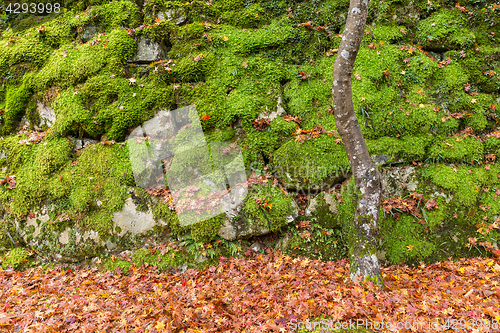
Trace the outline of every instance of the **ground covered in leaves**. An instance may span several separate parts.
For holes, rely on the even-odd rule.
[[[331,262],[290,257],[279,252],[268,251],[267,255],[256,254],[246,258],[221,259],[218,266],[211,266],[201,271],[190,269],[183,272],[171,270],[160,274],[154,266],[131,267],[127,276],[116,272],[102,272],[95,268],[70,269],[62,267],[44,270],[34,268],[23,271],[6,270],[0,271],[0,331],[7,332],[236,332],[293,332],[298,323],[314,322],[326,316],[331,324],[355,322],[362,319],[366,322],[392,324],[394,328],[399,323],[413,323],[414,328],[407,331],[434,332],[451,330],[455,319],[455,332],[490,332],[499,330],[500,314],[500,258],[472,258],[426,265],[422,263],[419,267],[393,266],[382,268],[386,289],[382,291],[369,282],[353,282],[348,279],[349,263],[345,261]],[[373,326],[373,331],[383,331]],[[419,328],[415,323],[424,323]],[[441,327],[429,326],[438,323]]]

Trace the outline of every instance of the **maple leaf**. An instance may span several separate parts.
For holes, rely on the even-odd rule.
[[[262,118],[263,119],[257,119],[253,121],[253,125],[255,129],[259,131],[263,131],[266,127],[270,125],[270,121],[271,120]]]
[[[477,102],[475,98],[474,97],[471,101],[471,103],[476,103]]]
[[[338,52],[338,49],[330,49],[326,54],[327,57],[329,57]]]
[[[310,74],[306,74],[305,72],[301,71],[299,71],[299,77],[303,80],[307,79],[308,78],[312,75]]]
[[[158,321],[155,327],[157,330],[161,330],[165,328],[165,326],[163,322],[162,321]]]
[[[299,22],[298,27],[302,27],[300,26],[307,28],[307,29],[311,29],[312,27],[313,22],[311,21],[309,21],[304,23],[300,23]]]
[[[298,124],[300,124],[302,120],[301,121],[301,116],[294,117],[287,115],[288,116],[284,116],[284,120],[286,120],[288,122],[294,122]]]
[[[204,114],[204,116],[203,114],[201,118],[203,122],[204,121],[205,121],[209,119],[209,115]]]

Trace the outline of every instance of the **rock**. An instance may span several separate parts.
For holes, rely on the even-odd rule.
[[[120,233],[117,235],[122,236],[128,231],[134,235],[140,234],[153,228],[156,224],[153,215],[150,211],[146,212],[146,213],[138,211],[134,202],[132,198],[128,198],[122,211],[113,213],[113,220],[116,226],[120,227],[121,229]]]
[[[145,36],[141,36],[136,39],[137,49],[135,56],[128,62],[139,63],[148,63],[155,62],[166,57],[167,50],[164,45],[153,41],[149,38]]]
[[[163,20],[165,19],[169,21],[175,21],[176,24],[179,25],[185,22],[186,19],[184,15],[180,14],[182,13],[173,9],[170,9],[164,12],[160,12],[157,14],[157,18],[161,19],[159,20]]]
[[[383,154],[381,155],[372,155],[371,158],[373,162],[376,166],[378,166],[386,164],[392,159],[394,159],[391,157]]]
[[[336,213],[338,212],[337,209],[336,204],[337,206],[337,202],[336,200],[331,194],[324,192],[324,198],[326,203],[329,207],[330,212],[332,213]]]
[[[59,241],[62,244],[68,244],[69,240],[69,228],[67,228],[60,234]]]
[[[236,239],[247,238],[264,235],[270,232],[267,226],[262,226],[255,223],[251,219],[239,217],[237,218],[226,218],[225,224],[219,229],[218,234],[220,237],[230,241],[232,241]],[[287,224],[288,224],[294,221],[298,215],[298,207],[294,200],[291,204],[291,214],[285,218]]]
[[[40,214],[36,213],[34,218],[32,218],[28,217],[26,223],[25,227],[22,229],[26,229],[31,226],[35,228],[33,233],[31,237],[36,237],[40,235],[41,231],[41,226],[42,224],[50,219],[49,215],[44,213]],[[28,242],[28,240],[27,235],[25,231],[19,228],[18,232],[20,236],[24,239],[24,241],[30,245],[34,245],[36,243],[32,241]],[[40,224],[36,221],[39,220]]]
[[[451,194],[447,195],[444,193],[436,191],[436,192],[433,193],[433,197],[440,196],[444,198],[446,203],[449,203],[453,198],[453,196]]]
[[[272,120],[279,116],[286,114],[286,112],[284,108],[282,106],[282,97],[280,94],[278,97],[277,108],[277,110],[270,113],[266,112],[259,115],[259,118],[265,119]]]
[[[116,248],[116,243],[110,241],[110,239],[107,239],[105,243],[104,243],[106,247],[108,250],[112,250]]]
[[[174,122],[173,112],[168,109],[161,109],[155,116],[155,117],[149,120],[142,125],[143,131],[150,137],[154,139],[168,139],[174,136],[177,132],[176,126]]]
[[[79,262],[79,259],[62,255],[57,253],[53,253],[52,256],[53,261],[61,263],[75,263]]]
[[[250,246],[250,249],[255,252],[260,252],[262,248],[262,244],[260,242],[256,242],[254,243]]]
[[[336,213],[338,212],[336,206],[336,201],[332,196],[332,195],[328,193],[323,191],[315,197],[311,199],[308,206],[305,211],[305,216],[311,216],[318,211],[316,210],[325,204],[327,205],[326,209],[331,213]],[[319,205],[318,202],[322,199],[321,203]]]
[[[81,33],[81,39],[83,43],[87,43],[89,41],[102,29],[101,26],[97,25],[90,25],[86,27],[85,27]]]
[[[377,259],[381,262],[385,262],[386,260],[386,255],[385,257],[386,252],[384,251],[377,251]]]
[[[22,128],[23,130],[26,125],[26,128],[30,126],[30,122],[26,116],[25,114],[16,126],[17,131],[21,130]]]
[[[127,257],[132,256],[133,252],[130,250],[127,250],[120,252],[120,256],[122,256]]]
[[[397,197],[403,197],[405,189],[411,192],[415,191],[418,185],[418,181],[416,178],[415,168],[411,166],[405,166],[401,167],[393,167],[386,169],[381,169],[382,181],[382,198]]]
[[[239,185],[232,188],[230,192],[222,198],[223,208],[224,213],[225,213],[227,218],[231,219],[237,217],[241,210],[242,204],[248,193],[248,190],[246,186]]]
[[[91,144],[94,144],[99,142],[99,141],[91,139],[84,138],[82,139],[76,139],[75,148],[73,149],[78,150],[82,149],[85,147]]]
[[[34,127],[35,130],[40,131],[45,130],[51,127],[54,123],[56,119],[55,113],[53,109],[45,104],[38,101],[37,105],[37,109],[38,115],[40,120],[38,125],[35,124]]]
[[[206,254],[197,254],[195,257],[195,261],[199,263],[205,262],[207,259],[207,258]]]
[[[287,248],[291,238],[289,234],[287,233],[285,236],[285,237],[279,239],[277,243],[276,242],[275,250],[279,250],[282,252],[284,252]]]
[[[237,231],[234,224],[229,220],[231,219],[226,219],[225,224],[218,231],[218,235],[222,238],[230,241],[235,240],[237,235]]]
[[[305,216],[311,216],[316,210],[317,201],[316,197],[311,199],[310,198],[309,204],[305,211]]]

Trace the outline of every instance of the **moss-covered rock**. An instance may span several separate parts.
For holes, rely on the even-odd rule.
[[[3,257],[1,262],[2,268],[6,269],[8,268],[21,269],[28,266],[30,262],[31,258],[31,253],[23,248],[15,248],[10,251]]]
[[[336,129],[331,97],[331,75],[345,22],[348,1],[293,2],[195,1],[120,1],[82,0],[69,2],[64,11],[40,17],[24,14],[11,14],[0,17],[0,119],[3,137],[0,141],[2,190],[0,196],[4,217],[0,225],[0,246],[6,249],[26,243],[35,244],[42,255],[58,254],[58,260],[79,260],[106,251],[138,247],[147,239],[190,238],[196,243],[214,241],[221,227],[234,227],[223,214],[183,227],[170,200],[151,200],[149,194],[136,188],[131,198],[130,189],[137,185],[130,156],[133,147],[124,141],[131,130],[154,118],[159,110],[171,110],[194,103],[207,143],[228,141],[239,146],[248,175],[266,168],[288,184],[288,189],[315,193],[347,178],[350,167],[340,139],[330,135]],[[392,157],[384,163],[415,167],[415,175],[393,185],[406,185],[391,194],[404,197],[415,191],[424,193],[425,201],[435,199],[439,208],[430,210],[419,204],[424,225],[409,214],[382,217],[380,225],[385,243],[380,245],[389,263],[409,263],[476,254],[483,248],[466,246],[469,237],[494,243],[498,232],[492,225],[498,212],[497,195],[499,147],[497,136],[485,134],[498,131],[499,51],[496,33],[500,23],[498,9],[492,5],[471,1],[465,5],[406,0],[374,3],[353,71],[353,104],[370,153]],[[309,239],[302,229],[289,237],[293,249],[316,258],[334,258],[345,254],[345,245],[330,246],[352,217],[355,195],[319,195],[309,204],[317,210],[299,222],[313,222]],[[292,199],[277,188],[259,185],[249,193],[239,216],[239,236],[295,228],[286,222],[292,211]],[[113,217],[123,211],[125,203],[133,202],[134,210],[156,220],[153,229],[135,234],[115,224]],[[137,40],[147,38],[165,49],[161,60],[143,63],[134,62]],[[37,132],[39,102],[54,110],[55,122]],[[188,162],[170,166],[179,176],[190,177]],[[261,128],[256,121],[275,112],[277,116]],[[188,142],[193,138],[188,130],[176,139]],[[93,143],[75,149],[75,139]],[[159,260],[155,255],[144,253],[145,262]],[[31,122],[27,129],[18,128],[21,119]],[[199,159],[202,153],[191,153],[191,162]],[[128,265],[116,259],[110,267]],[[199,195],[208,191],[208,187],[200,186]]]
[[[453,11],[445,8],[443,8],[438,11],[418,24],[416,37],[418,42],[428,49],[439,51],[457,48],[462,48],[471,46],[474,43],[475,37],[474,33],[469,28],[467,22],[460,14],[458,10]]]
[[[295,140],[291,140],[282,145],[273,155],[273,163],[280,179],[286,183],[288,188],[300,191],[311,192],[327,189],[345,178],[345,173],[350,170],[348,160],[343,145],[338,144],[335,138],[327,135],[323,135],[318,138],[306,141],[302,144]]]

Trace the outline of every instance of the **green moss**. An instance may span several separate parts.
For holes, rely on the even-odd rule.
[[[480,133],[484,131],[488,124],[487,118],[485,114],[480,113],[476,113],[471,116],[472,117],[467,117],[466,120],[466,125],[469,126],[473,129],[475,133]]]
[[[150,81],[145,83],[143,87],[131,85],[129,81],[120,77],[112,79],[108,74],[94,76],[89,79],[80,91],[71,87],[64,91],[54,102],[54,110],[56,114],[56,121],[49,132],[57,132],[63,135],[70,135],[81,136],[85,134],[92,137],[96,138],[105,133],[109,140],[123,140],[129,128],[137,126],[153,117],[156,108],[172,106],[172,89],[162,84],[158,84]]]
[[[187,255],[182,251],[172,249],[163,255],[159,252],[153,252],[150,250],[142,248],[134,252],[132,256],[133,263],[137,266],[141,266],[145,264],[157,266],[162,272],[169,268],[175,268],[180,266],[187,261]]]
[[[55,183],[48,178],[52,178],[54,173],[59,171],[62,166],[67,163],[69,152],[72,149],[66,139],[57,139],[55,140],[47,141],[45,145],[41,144],[25,149],[21,148],[19,143],[8,140],[3,140],[1,144],[7,151],[10,156],[7,161],[12,160],[11,168],[18,166],[18,168],[12,170],[16,175],[16,186],[15,190],[9,191],[4,191],[0,194],[0,198],[6,201],[10,213],[23,215],[28,213],[33,206],[38,206],[48,197],[59,198],[65,195],[64,191],[60,193],[61,188]]]
[[[382,41],[386,43],[393,43],[405,38],[406,34],[404,33],[405,29],[403,26],[395,26],[379,24],[372,28],[373,33],[374,41]]]
[[[348,250],[346,242],[343,238],[342,230],[338,228],[326,228],[314,222],[314,217],[312,220],[312,226],[310,229],[299,231],[292,229],[293,235],[285,247],[280,249],[285,253],[295,256],[301,256],[313,259],[320,259],[326,261],[333,261],[345,258]]]
[[[441,74],[442,80],[440,81],[444,84],[444,88],[443,92],[449,91],[460,90],[464,89],[464,84],[469,81],[469,77],[460,64],[456,63],[453,63],[441,69]]]
[[[132,263],[128,261],[121,259],[118,258],[112,259],[108,257],[105,261],[104,264],[104,268],[107,270],[111,271],[115,271],[119,270],[121,271],[123,275],[128,275],[128,270],[132,267]]]
[[[101,5],[93,6],[87,15],[97,22],[102,23],[103,26],[107,28],[114,28],[126,26],[132,28],[140,25],[141,21],[141,12],[135,1],[129,0],[124,0],[122,1],[114,1],[109,3],[105,3]]]
[[[470,78],[469,82],[473,88],[480,88],[480,90],[486,93],[498,93],[500,86],[500,80],[498,79],[500,71],[497,64],[500,54],[498,48],[486,47],[477,48],[473,53],[468,52],[464,59],[458,51],[450,51],[446,54],[453,59],[458,61],[463,68],[468,74]]]
[[[218,32],[213,36],[226,46],[236,54],[243,55],[248,55],[259,50],[282,46],[286,45],[287,41],[296,36],[289,19],[285,19],[280,21],[276,21],[265,27],[260,29],[243,31],[234,27],[224,26],[224,30]],[[223,40],[227,37],[227,42]]]
[[[411,262],[416,263],[425,259],[432,255],[436,248],[435,244],[425,238],[425,227],[417,222],[415,217],[408,215],[404,215],[395,220],[388,216],[380,220],[381,238],[383,240],[386,259],[392,264],[398,264]]]
[[[169,205],[167,203],[157,202],[153,207],[152,211],[154,216],[157,220],[161,220],[165,222],[170,233],[174,236],[180,236],[188,234],[197,242],[209,242],[215,238],[219,229],[223,225],[224,219],[224,213],[200,222],[195,223],[187,226],[181,226],[176,212],[169,209]]]
[[[422,170],[422,175],[425,179],[429,179],[432,183],[450,191],[456,195],[456,200],[465,206],[470,207],[474,204],[477,198],[477,194],[479,191],[479,187],[481,184],[476,178],[468,174],[466,167],[456,168],[441,165],[441,166],[432,165],[425,170]]]
[[[29,264],[30,260],[30,252],[22,248],[16,248],[12,250],[3,258],[2,262],[2,266],[4,269],[11,268],[17,269],[21,269],[25,267]]]
[[[205,77],[213,68],[215,59],[213,54],[206,52],[186,57],[180,59],[173,71],[173,75],[178,78],[183,82],[200,81],[205,79]],[[199,57],[200,60],[197,60],[196,57]]]
[[[497,160],[500,159],[500,138],[497,138],[494,137],[486,139],[484,146],[485,148],[485,153],[489,154],[493,154],[495,155]]]
[[[9,249],[7,248],[12,248],[18,244],[21,240],[16,231],[15,224],[11,221],[7,219],[0,221],[0,248]]]
[[[417,136],[404,136],[403,138],[399,139],[391,137],[382,137],[376,140],[367,140],[367,146],[370,154],[379,155],[387,155],[404,159],[404,160],[409,162],[412,160],[421,160],[425,158],[427,149],[433,140],[433,137],[429,135],[421,135]]]
[[[474,33],[470,31],[466,20],[461,17],[457,10],[453,11],[443,8],[418,24],[416,36],[418,42],[426,48],[431,49],[447,49],[462,48],[470,46],[474,43],[475,37]]]
[[[446,138],[443,140],[437,140],[429,149],[428,157],[438,162],[472,162],[472,160],[478,161],[482,161],[484,148],[480,141],[470,136],[459,141],[453,138]]]
[[[280,147],[273,155],[272,161],[281,179],[299,189],[304,189],[324,186],[328,184],[332,185],[333,180],[341,177],[341,174],[351,169],[343,146],[336,143],[336,139],[325,134],[316,139],[312,139],[301,144],[297,141],[293,140],[287,142]]]
[[[5,112],[3,116],[5,126],[4,128],[4,132],[9,132],[13,130],[16,122],[20,120],[25,113],[29,100],[31,96],[31,92],[29,88],[24,83],[18,87],[12,86],[8,86],[6,92]]]
[[[78,83],[96,74],[108,64],[116,66],[117,61],[122,61],[131,57],[135,51],[135,43],[122,27],[111,31],[109,34],[100,34],[94,38],[91,42],[77,46],[70,44],[65,45],[61,47],[62,51],[54,52],[45,65],[33,78],[34,88],[37,92],[48,88],[53,85],[58,85],[65,88],[73,84]]]
[[[251,229],[255,229],[257,226],[261,228],[269,228],[270,231],[275,231],[287,224],[287,218],[292,212],[292,198],[283,194],[278,188],[274,188],[270,185],[266,186],[257,185],[252,188],[244,202],[242,210],[243,216]],[[256,198],[266,203],[266,199],[269,202],[267,206],[261,206],[257,203]]]
[[[223,213],[214,217],[204,221],[196,223],[191,226],[191,235],[196,242],[208,242],[213,240],[216,236],[218,231],[223,224],[225,216]]]
[[[133,39],[128,35],[124,29],[113,29],[106,38],[109,40],[108,46],[109,54],[110,55],[120,60],[126,60],[132,57],[136,50],[136,45]]]

